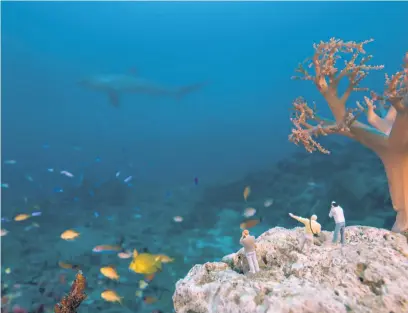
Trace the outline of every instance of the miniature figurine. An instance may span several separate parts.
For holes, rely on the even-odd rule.
[[[315,235],[319,235],[321,231],[321,225],[315,220],[317,220],[317,216],[316,215],[312,215],[309,219],[294,215],[295,214],[289,213],[289,216],[304,224],[305,225],[304,232],[304,236],[300,239],[300,243],[299,248],[301,252],[306,244],[307,253],[309,252],[310,248],[313,244],[313,236]]]
[[[340,206],[334,201],[332,201],[331,204],[331,209],[329,215],[330,218],[334,218],[336,224],[334,232],[333,237],[332,243],[336,244],[338,239],[338,235],[340,232],[341,240],[341,244],[344,245],[345,243],[345,220],[343,208]]]
[[[258,262],[256,254],[256,249],[257,247],[255,241],[255,237],[249,235],[249,231],[245,229],[242,233],[242,236],[240,240],[240,244],[244,247],[244,251],[249,265],[250,273],[255,273],[260,271]]]

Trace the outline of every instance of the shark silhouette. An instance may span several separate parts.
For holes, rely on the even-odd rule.
[[[159,85],[134,75],[124,74],[108,74],[106,75],[96,75],[85,78],[80,81],[79,85],[88,89],[105,92],[109,96],[109,101],[113,106],[118,107],[120,106],[120,95],[126,93],[148,94],[158,96],[167,96],[179,99],[192,92],[198,90],[203,87],[207,83],[197,83],[176,88],[174,87],[167,87]]]

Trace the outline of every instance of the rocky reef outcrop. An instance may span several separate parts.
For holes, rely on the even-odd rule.
[[[257,238],[257,255],[261,271],[256,274],[247,273],[248,266],[243,249],[224,257],[221,262],[212,262],[194,266],[185,277],[177,282],[173,299],[175,311],[179,313],[314,313],[344,313],[348,312],[363,313],[399,313],[408,312],[408,246],[406,237],[387,230],[360,226],[351,226],[346,228],[346,245],[342,247],[331,243],[331,232],[324,232],[321,240],[315,240],[315,244],[307,255],[298,250],[298,241],[304,229],[298,228],[291,230],[283,228],[272,228]]]

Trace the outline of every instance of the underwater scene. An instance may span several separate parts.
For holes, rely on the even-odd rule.
[[[1,313],[128,313],[371,313],[408,313],[408,65],[408,2],[34,2],[1,2]]]

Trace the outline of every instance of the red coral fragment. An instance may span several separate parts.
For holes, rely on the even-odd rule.
[[[71,287],[71,289],[68,295],[64,296],[60,303],[56,304],[54,308],[54,313],[76,313],[79,306],[85,300],[87,296],[84,291],[86,287],[86,280],[81,270],[77,274],[75,279]]]

